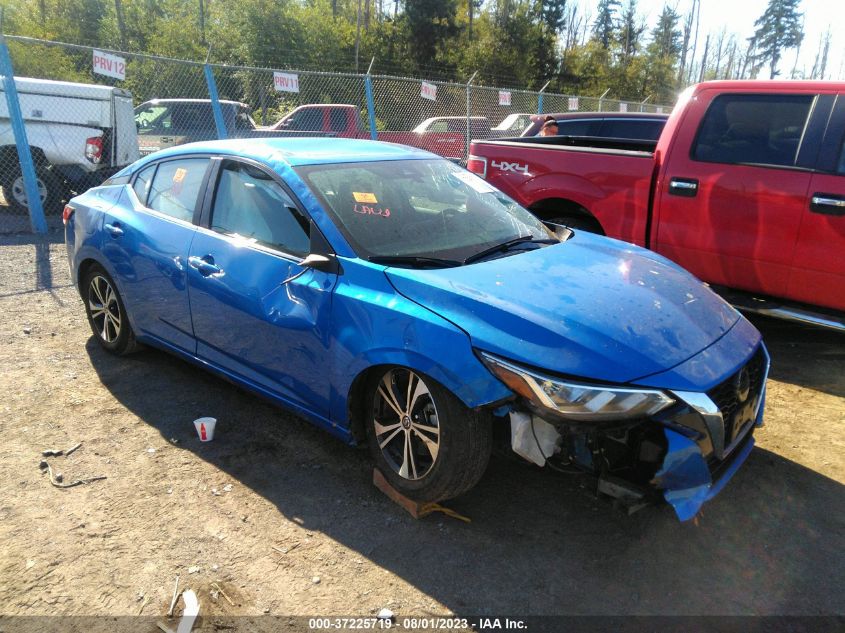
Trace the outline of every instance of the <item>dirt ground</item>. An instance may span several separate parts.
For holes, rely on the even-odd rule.
[[[90,335],[81,301],[70,283],[61,233],[46,238],[0,236],[0,357],[3,393],[0,412],[0,615],[165,615],[176,579],[198,593],[203,614],[372,615],[386,606],[398,616],[458,614],[622,614],[843,615],[845,603],[845,336],[757,318],[773,357],[765,427],[757,432],[757,447],[735,478],[693,523],[680,524],[668,507],[652,507],[628,517],[591,495],[589,478],[549,473],[496,457],[478,488],[448,505],[473,521],[469,525],[439,514],[415,521],[373,487],[367,452],[349,448],[316,428],[180,360],[151,349],[123,359],[104,354]],[[70,457],[49,458],[65,480],[102,475],[108,479],[64,490],[53,487],[39,469],[42,450],[67,448],[83,443]],[[191,420],[208,414],[220,420],[213,443],[198,441]]]

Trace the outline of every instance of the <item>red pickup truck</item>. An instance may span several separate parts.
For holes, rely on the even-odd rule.
[[[311,132],[316,136],[334,136],[342,138],[371,138],[369,130],[362,120],[357,106],[346,104],[307,104],[296,108],[267,129],[282,133],[286,131],[300,135]],[[402,144],[427,150],[449,159],[462,162],[465,158],[466,138],[466,117],[434,117],[424,121],[412,130],[404,131],[377,131],[377,140]],[[487,138],[490,134],[490,122],[484,117],[471,117],[471,131],[472,138]]]
[[[711,284],[724,289],[729,299],[741,308],[845,330],[845,82],[721,81],[701,83],[683,92],[657,143],[575,137],[550,137],[478,141],[471,144],[468,167],[544,220],[598,232],[650,248],[668,257]]]

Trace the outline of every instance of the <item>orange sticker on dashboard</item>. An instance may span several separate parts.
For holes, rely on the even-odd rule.
[[[177,168],[174,174],[172,181],[175,183],[181,183],[186,175],[187,174],[187,170],[183,168]]]
[[[353,192],[353,196],[356,202],[361,203],[377,204],[378,202],[376,197],[374,193],[362,192]]]

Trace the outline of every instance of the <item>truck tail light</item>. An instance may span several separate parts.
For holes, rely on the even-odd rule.
[[[103,154],[103,141],[101,137],[93,137],[86,139],[85,150],[85,156],[91,163],[98,164],[101,162]]]
[[[486,178],[487,164],[487,158],[470,155],[468,158],[467,169],[483,178]]]
[[[67,225],[69,221],[75,210],[72,206],[68,204],[64,207],[62,215],[62,220],[64,225]]]

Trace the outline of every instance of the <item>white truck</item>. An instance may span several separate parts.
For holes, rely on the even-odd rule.
[[[99,184],[115,172],[139,158],[136,128],[131,93],[116,87],[18,77],[15,81],[29,144],[36,170],[39,191],[45,211],[56,212],[61,209],[62,200]],[[6,203],[15,213],[28,211],[24,186],[3,85],[0,81],[0,183]]]

